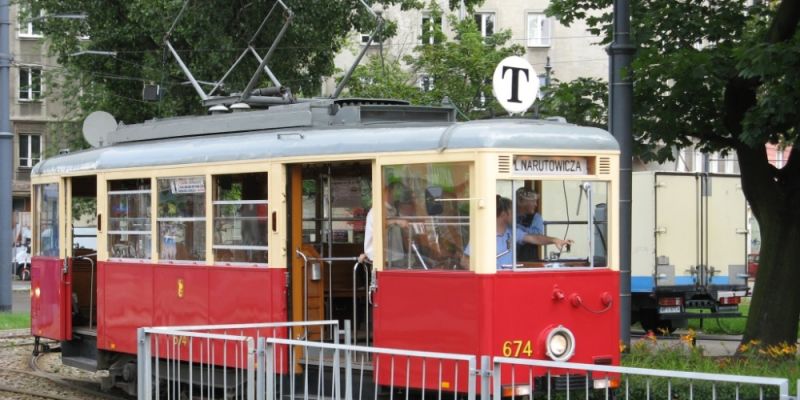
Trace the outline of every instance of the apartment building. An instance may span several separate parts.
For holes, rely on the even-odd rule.
[[[581,20],[568,27],[560,24],[554,19],[545,15],[544,11],[549,2],[545,0],[487,0],[470,14],[462,10],[448,11],[448,1],[437,0],[441,9],[460,18],[474,18],[484,36],[504,30],[511,30],[513,43],[523,45],[526,50],[525,56],[544,82],[548,57],[550,61],[551,78],[566,82],[579,77],[607,78],[608,74],[608,57],[603,47],[596,44],[599,39],[588,32]],[[393,59],[399,59],[406,55],[412,55],[415,47],[420,44],[424,27],[430,22],[431,14],[429,10],[418,10],[402,11],[397,7],[390,7],[382,11],[384,18],[397,22],[397,34],[383,43],[383,54]],[[335,64],[341,71],[346,71],[366,44],[369,33],[358,33],[353,36],[353,45],[345,49],[336,57]],[[331,93],[336,84],[330,79],[325,82],[322,94]],[[439,22],[447,34],[452,38],[452,30],[446,17]],[[378,55],[380,45],[372,44],[368,50],[367,55]],[[421,76],[419,82],[422,87],[425,77]]]
[[[32,167],[44,157],[47,152],[49,140],[48,125],[58,120],[64,112],[63,106],[48,95],[45,76],[46,71],[53,69],[56,64],[54,57],[49,57],[45,43],[38,26],[45,18],[32,18],[21,16],[26,14],[19,2],[11,2],[10,7],[12,66],[10,70],[10,108],[11,130],[14,134],[13,143],[13,158],[4,162],[13,163],[12,186],[14,221],[17,228],[29,224],[29,212],[31,208],[30,174]]]

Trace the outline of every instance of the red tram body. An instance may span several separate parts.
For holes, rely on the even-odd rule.
[[[138,327],[236,324],[364,317],[348,303],[369,304],[362,296],[352,299],[349,288],[374,284],[372,323],[355,327],[357,339],[359,330],[371,332],[374,346],[466,354],[548,359],[548,333],[565,328],[573,338],[567,361],[619,365],[619,278],[616,253],[617,143],[604,131],[560,123],[526,120],[502,120],[456,123],[451,109],[426,109],[398,104],[348,104],[330,100],[323,107],[313,103],[304,104],[304,119],[278,125],[268,118],[282,115],[278,109],[129,126],[110,133],[108,146],[44,160],[33,173],[35,212],[31,295],[32,335],[64,342],[64,364],[116,371],[115,364],[135,362]],[[510,243],[510,266],[490,238],[499,236],[499,201],[509,199],[515,210],[506,210],[513,225],[519,215],[517,197],[523,187],[537,193],[549,236],[574,238],[571,253],[555,254],[555,245],[540,245],[537,261],[524,260]],[[371,197],[373,206],[399,196],[386,190],[391,184],[404,186],[414,211],[404,218],[400,202],[395,216],[377,206],[373,282],[348,282],[353,262],[329,261],[315,282],[295,252],[305,248],[334,257],[357,257],[363,250],[363,198]],[[98,250],[75,247],[69,225],[82,218],[97,224]],[[515,170],[527,158],[548,162],[575,159],[582,171],[576,172]],[[408,254],[392,265],[392,220],[408,218],[402,239]],[[250,219],[261,221],[263,241],[246,242],[245,211],[253,202],[263,209]],[[162,214],[182,196],[206,199],[190,217]],[[261,172],[270,178],[256,201],[244,195],[230,201],[231,188],[239,184],[242,194]],[[74,216],[70,205],[80,197],[95,199],[96,216]],[[355,122],[326,112],[330,104],[338,106],[340,116],[357,115]],[[190,185],[170,177],[200,176]],[[382,383],[392,378],[388,369],[375,378]],[[346,208],[346,218],[331,220]],[[236,220],[232,224],[223,217],[230,212]],[[510,236],[520,241],[517,225]],[[226,230],[240,229],[225,240]],[[334,126],[319,125],[320,117]],[[558,206],[568,196],[573,203]]]

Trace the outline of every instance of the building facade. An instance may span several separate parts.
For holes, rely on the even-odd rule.
[[[56,63],[55,58],[49,56],[45,42],[38,25],[43,21],[43,17],[29,18],[19,1],[10,4],[12,67],[9,74],[10,88],[10,108],[11,130],[13,134],[13,159],[4,161],[12,164],[12,209],[14,213],[15,237],[20,235],[26,225],[30,226],[31,193],[30,186],[30,174],[32,167],[46,155],[50,138],[48,134],[48,127],[50,123],[58,121],[65,111],[60,102],[55,100],[48,89],[46,75],[48,70],[53,70]]]
[[[544,11],[549,4],[548,0],[487,0],[470,14],[463,10],[448,11],[448,1],[436,0],[445,15],[452,14],[460,18],[474,18],[483,35],[490,35],[498,31],[510,30],[512,34],[510,43],[522,45],[526,50],[525,56],[537,72],[543,83],[548,57],[552,73],[551,78],[566,82],[581,77],[607,78],[608,74],[608,57],[603,47],[596,44],[600,39],[590,34],[581,20],[568,27],[560,24],[552,18],[545,15]],[[414,48],[421,43],[423,31],[432,18],[429,10],[416,10],[402,11],[394,5],[383,10],[383,17],[397,22],[397,34],[386,40],[382,45],[384,55],[392,59],[400,59],[404,56],[413,54]],[[369,38],[369,33],[355,33],[352,38],[352,45],[338,54],[334,64],[344,72],[351,66]],[[452,39],[453,34],[447,17],[439,21],[444,31]],[[333,79],[327,79],[322,94],[331,94],[335,85]],[[366,55],[377,55],[381,47],[372,43]],[[420,87],[425,84],[420,76]]]

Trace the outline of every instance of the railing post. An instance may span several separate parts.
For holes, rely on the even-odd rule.
[[[352,363],[352,351],[347,350],[345,354],[345,400],[353,400]],[[345,345],[349,346],[353,345],[351,333],[351,320],[344,320],[345,340]]]
[[[256,364],[257,368],[256,373],[256,400],[265,400],[265,394],[264,390],[265,382],[264,380],[266,376],[265,369],[266,360],[265,355],[265,337],[258,337],[257,342],[257,354],[256,352],[257,359]]]
[[[477,375],[480,375],[482,371],[478,370],[477,363],[477,359],[473,356],[468,362],[469,373],[468,374],[468,391],[467,395],[469,400],[476,400]]]
[[[339,350],[338,346],[340,343],[340,331],[339,326],[337,323],[333,328],[334,338],[334,342],[337,346],[334,351],[334,356],[332,369],[333,389],[333,397],[337,400],[341,399],[341,380],[340,361]]]
[[[492,364],[492,371],[491,378],[493,382],[493,391],[494,399],[502,399],[501,380],[501,369],[500,364],[495,360]]]
[[[247,396],[248,400],[255,400],[255,388],[256,384],[255,377],[255,346],[254,341],[252,337],[247,337]]]
[[[138,349],[137,362],[138,378],[139,376],[137,387],[137,396],[139,400],[152,400],[152,377],[150,359],[151,361],[151,354],[150,338],[144,328],[138,328],[137,333],[137,345]]]
[[[266,342],[265,356],[264,357],[266,373],[266,399],[271,400],[276,398],[274,377],[275,375],[274,367],[275,345],[274,343]],[[294,366],[289,364],[287,373],[293,381],[291,370]]]
[[[481,356],[481,368],[480,372],[481,380],[481,398],[487,400],[491,399],[491,394],[490,396],[491,388],[490,384],[491,380],[491,360],[490,356],[485,356]]]

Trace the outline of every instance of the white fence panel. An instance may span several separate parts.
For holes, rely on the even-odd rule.
[[[508,393],[510,387],[513,396],[522,399],[532,398],[549,399],[555,398],[564,399],[598,398],[603,399],[710,399],[770,399],[789,400],[789,379],[760,377],[624,367],[496,357],[492,361],[492,391],[495,398],[500,398],[504,391]]]

